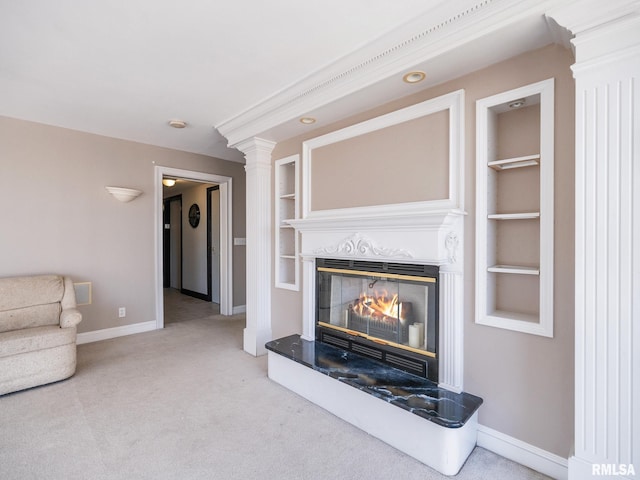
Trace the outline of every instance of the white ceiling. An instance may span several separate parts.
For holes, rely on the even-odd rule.
[[[164,0],[139,0],[88,2],[83,0],[0,1],[0,115],[22,119],[237,161],[244,161],[241,152],[227,148],[227,140],[214,128],[251,111],[271,98],[360,52],[375,55],[376,40],[382,36],[393,37],[396,27],[456,6],[462,9],[479,2],[468,0],[333,0],[313,1],[287,0],[186,0],[179,2]],[[412,93],[407,86],[397,82],[373,86],[365,95],[353,96],[353,108],[364,108],[363,97],[369,105],[375,97],[387,99]],[[325,123],[347,113],[344,105],[318,111]],[[548,42],[537,21],[533,44],[517,48],[532,48]],[[167,126],[169,119],[181,119],[189,123],[187,128],[178,131]],[[273,137],[295,134],[295,128],[271,129]],[[442,65],[442,76],[452,74],[450,65]],[[480,68],[481,63],[469,61],[466,68]]]

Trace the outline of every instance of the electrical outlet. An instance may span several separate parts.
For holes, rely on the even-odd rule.
[[[120,318],[126,317],[126,308],[124,307],[119,307],[118,314]]]

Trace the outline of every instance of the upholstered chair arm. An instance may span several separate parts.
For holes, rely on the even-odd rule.
[[[77,308],[76,299],[74,287],[72,279],[69,277],[65,276],[63,280],[64,282],[64,291],[63,296],[61,300],[61,306],[63,311],[70,308]]]
[[[70,308],[62,311],[60,315],[60,326],[63,328],[67,328],[75,326],[80,323],[82,319],[82,315],[78,309],[74,308]]]

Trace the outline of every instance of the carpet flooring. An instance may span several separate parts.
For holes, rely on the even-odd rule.
[[[253,358],[242,350],[243,315],[224,317],[216,313],[216,306],[167,291],[165,329],[78,346],[78,372],[68,380],[0,397],[0,476],[3,480],[82,479],[244,479],[340,480],[365,479],[438,480],[448,478],[343,421],[268,379],[266,357]],[[497,480],[544,479],[548,477],[477,447],[455,479]]]

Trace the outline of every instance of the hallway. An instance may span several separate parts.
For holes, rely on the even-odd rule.
[[[186,295],[182,294],[178,289],[166,288],[163,290],[164,302],[164,319],[165,325],[192,320],[204,318],[220,314],[220,304],[209,302]]]

